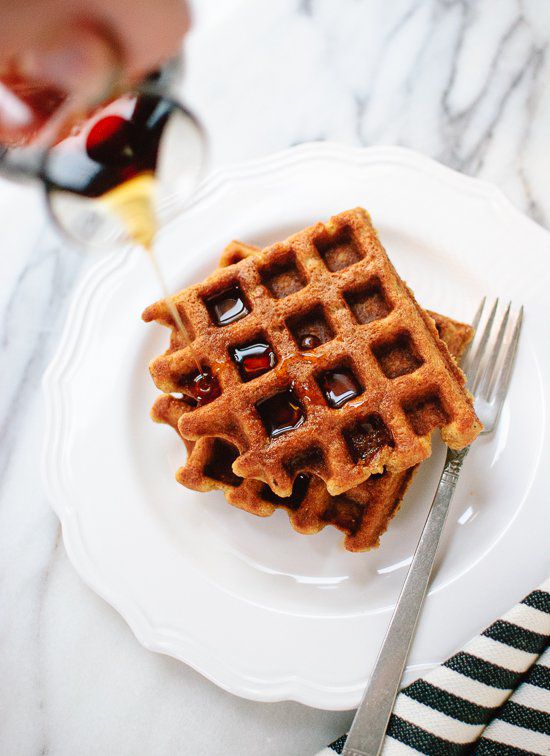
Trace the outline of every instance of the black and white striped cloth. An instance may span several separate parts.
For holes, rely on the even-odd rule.
[[[403,756],[416,753],[438,756],[472,754],[483,756],[524,756],[528,754],[550,754],[550,579],[467,644],[464,648],[441,665],[403,689],[398,696],[389,724],[382,756]],[[342,753],[346,735],[319,752],[318,756],[331,756]]]

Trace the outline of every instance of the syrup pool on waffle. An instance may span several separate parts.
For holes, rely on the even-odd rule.
[[[232,357],[238,368],[243,381],[247,382],[271,370],[277,363],[277,358],[275,353],[271,346],[266,341],[257,341],[246,345],[232,349]]]
[[[196,402],[196,406],[199,407],[212,401],[220,395],[221,391],[218,380],[208,368],[201,368],[201,371],[195,377],[192,386],[192,392]]]
[[[223,327],[239,320],[249,314],[250,309],[239,287],[233,286],[207,299],[205,302],[211,315],[213,322],[219,327]]]
[[[305,413],[298,398],[293,390],[289,389],[278,393],[256,404],[256,408],[259,414],[263,424],[270,438],[276,438],[283,434],[296,429],[304,423],[305,419]]]
[[[327,371],[320,376],[319,383],[322,391],[329,406],[336,409],[340,408],[349,401],[363,392],[352,371],[344,368],[343,369]]]
[[[304,351],[309,351],[314,349],[321,345],[321,341],[319,337],[313,334],[305,334],[300,338],[299,345],[300,349]]]

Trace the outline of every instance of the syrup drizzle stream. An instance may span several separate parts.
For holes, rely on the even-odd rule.
[[[198,359],[190,338],[173,298],[170,294],[164,276],[153,247],[157,226],[154,207],[155,176],[153,172],[147,171],[136,175],[120,185],[104,194],[99,200],[117,216],[129,237],[145,250],[151,263],[165,302],[173,321],[190,352],[200,374],[204,373]]]
[[[143,245],[149,257],[162,292],[163,297],[170,314],[180,333],[183,337],[186,344],[190,349],[199,373],[203,372],[202,368],[194,350],[191,340],[175,303],[174,298],[169,292],[167,286],[165,278],[151,244]]]
[[[154,252],[151,241],[149,244],[143,246],[150,260],[161,289],[163,297],[169,312],[179,332],[183,336],[186,346],[189,348],[199,374],[195,383],[196,390],[202,393],[201,388],[204,379],[208,378],[208,384],[210,385],[212,376],[203,369],[197,356],[186,328],[174,301],[174,297],[169,293],[164,275]],[[181,393],[192,399],[197,400],[197,396],[193,393],[180,388]]]
[[[131,239],[145,250],[150,261],[161,290],[164,301],[175,325],[191,355],[198,372],[190,389],[180,388],[180,393],[195,402],[197,408],[215,399],[220,393],[219,383],[210,371],[201,365],[188,332],[173,297],[169,292],[164,275],[153,247],[154,239],[157,225],[153,205],[154,176],[150,174],[135,177],[125,184],[109,192],[102,199],[119,218]]]

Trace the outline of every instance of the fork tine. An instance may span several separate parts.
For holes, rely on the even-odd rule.
[[[506,345],[506,349],[503,366],[497,378],[494,389],[495,395],[494,400],[497,407],[497,411],[493,425],[497,424],[500,414],[507,392],[511,376],[523,320],[523,307],[522,305],[516,318],[515,325],[511,334],[505,341]]]
[[[468,369],[468,382],[470,390],[475,394],[476,387],[482,373],[482,367],[485,367],[484,359],[487,344],[489,340],[499,301],[497,297],[494,303],[474,353],[470,357]]]
[[[472,323],[472,326],[475,332],[479,325],[481,318],[486,302],[486,296],[484,296],[480,302]]]
[[[493,391],[499,372],[497,369],[502,361],[502,347],[511,311],[511,301],[510,301],[502,318],[487,366],[483,376],[479,383],[479,393],[487,402]]]
[[[472,340],[468,346],[462,361],[462,368],[465,374],[468,375],[468,367],[471,362],[472,355],[474,350],[477,346],[477,341],[479,336],[478,329],[487,300],[486,296],[484,296],[479,304],[472,323],[472,327],[474,331],[474,335]]]

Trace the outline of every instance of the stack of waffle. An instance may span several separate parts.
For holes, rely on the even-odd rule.
[[[344,547],[353,552],[375,547],[401,502],[418,464],[431,455],[431,432],[438,427],[444,442],[452,448],[462,448],[473,441],[481,429],[457,362],[473,335],[471,327],[421,308],[388,259],[365,210],[357,208],[317,224],[263,250],[233,241],[224,252],[218,268],[209,278],[176,294],[174,301],[187,330],[190,343],[176,329],[164,300],[145,309],[144,321],[155,321],[171,329],[169,349],[149,365],[153,380],[162,393],[153,406],[152,419],[173,426],[187,447],[187,463],[177,471],[176,480],[197,491],[222,490],[228,502],[255,515],[268,516],[278,508],[287,509],[293,529],[310,535],[331,524],[345,533]]]

